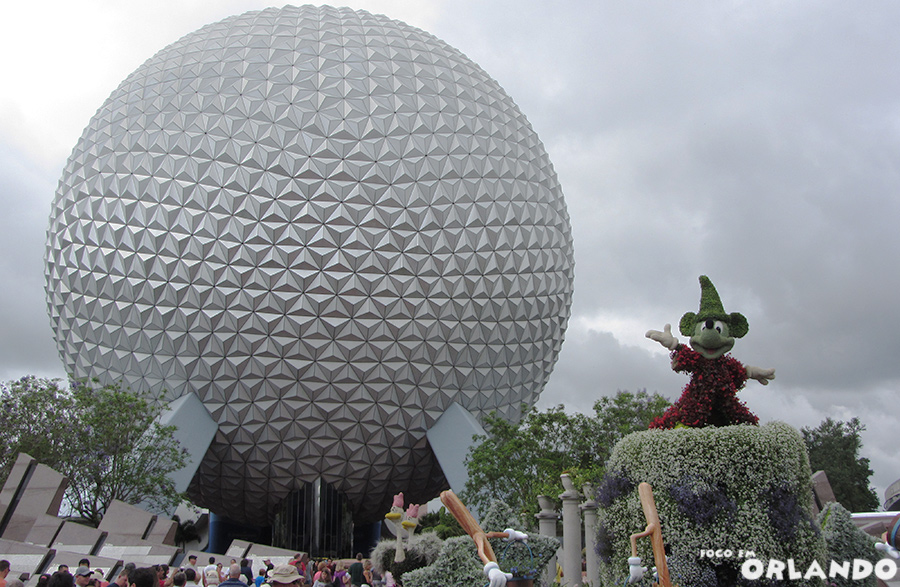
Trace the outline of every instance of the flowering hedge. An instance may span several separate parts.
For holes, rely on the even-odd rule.
[[[394,561],[397,543],[396,538],[383,538],[376,546],[370,556],[374,568],[378,573],[383,575],[386,571],[390,571],[395,579],[399,580],[403,578],[407,572],[426,566],[434,562],[443,545],[442,540],[433,532],[414,533],[404,547],[405,557],[403,562],[398,563]]]
[[[652,486],[669,554],[669,567],[673,582],[683,587],[710,587],[769,584],[764,580],[751,583],[742,577],[739,569],[749,550],[759,561],[794,559],[797,568],[805,570],[815,560],[825,560],[825,544],[818,525],[810,514],[812,491],[811,473],[804,441],[797,430],[779,421],[760,426],[746,425],[692,429],[650,430],[629,435],[614,447],[605,478],[598,489],[599,513],[599,547],[603,585],[621,585],[628,573],[627,559],[631,553],[629,537],[647,526],[638,497],[637,484],[647,482]],[[653,559],[648,539],[639,539],[639,554],[650,567]],[[791,586],[822,585],[815,578],[810,581],[790,581]]]
[[[403,587],[485,587],[487,580],[483,573],[483,565],[478,556],[474,542],[466,535],[446,540],[434,564],[406,573],[403,578]],[[516,570],[529,572],[538,575],[543,571],[560,546],[560,542],[552,537],[529,533],[528,543],[510,543],[502,539],[489,539],[496,554],[500,568],[508,572]],[[502,531],[509,528],[523,530],[523,524],[507,504],[495,500],[479,524],[486,531]]]
[[[817,519],[821,527],[826,540],[829,560],[838,561],[850,561],[856,559],[867,560],[874,564],[883,556],[873,547],[877,540],[854,525],[850,512],[836,502],[830,502],[824,506]],[[838,576],[830,579],[831,586],[839,587],[875,587],[877,577],[873,574],[864,579],[855,580]]]

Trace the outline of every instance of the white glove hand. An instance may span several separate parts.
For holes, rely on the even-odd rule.
[[[508,580],[512,579],[512,575],[508,573],[505,573],[501,570],[496,562],[488,562],[484,568],[484,573],[489,580],[489,587],[505,587]]]
[[[508,528],[503,531],[509,535],[505,540],[510,541],[527,541],[528,537],[528,534],[523,532],[518,531]]]
[[[746,366],[745,368],[748,378],[758,380],[762,385],[766,385],[775,378],[775,369],[771,368],[765,369],[753,366]]]
[[[643,578],[646,567],[641,566],[641,557],[628,557],[629,569],[629,576],[628,583],[634,583],[639,581]]]
[[[879,542],[874,545],[876,550],[883,552],[895,559],[900,559],[900,551],[888,544],[883,542]]]
[[[646,337],[659,343],[670,351],[675,349],[679,343],[677,338],[672,335],[671,330],[671,324],[666,324],[663,332],[652,330],[647,331],[645,335]]]

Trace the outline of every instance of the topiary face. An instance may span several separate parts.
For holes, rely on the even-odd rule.
[[[730,331],[729,326],[726,322],[719,320],[708,319],[695,324],[693,333],[690,338],[690,346],[704,357],[708,359],[715,359],[721,357],[732,349],[734,345],[735,338],[729,334]]]
[[[744,337],[748,331],[748,323],[746,317],[739,313],[735,312],[729,314],[725,312],[718,294],[714,286],[707,276],[700,276],[701,298],[699,313],[688,312],[683,315],[679,324],[679,329],[682,335],[690,337],[690,346],[707,359],[716,359],[730,351],[734,344],[734,339]]]

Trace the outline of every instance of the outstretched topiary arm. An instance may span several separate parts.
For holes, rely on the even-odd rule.
[[[654,330],[647,331],[645,335],[646,337],[659,343],[670,351],[675,350],[679,343],[678,339],[671,333],[671,324],[666,324],[662,332]]]
[[[775,378],[775,369],[771,368],[765,369],[753,366],[745,366],[747,378],[759,381],[762,385],[766,385]]]

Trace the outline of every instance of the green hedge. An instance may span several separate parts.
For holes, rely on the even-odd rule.
[[[402,580],[407,572],[432,564],[437,557],[443,545],[442,540],[433,532],[413,533],[413,535],[405,545],[404,550],[405,558],[403,562],[398,563],[394,561],[397,543],[396,538],[383,538],[376,546],[370,556],[374,568],[378,573],[383,575],[386,571],[390,571],[395,580]]]
[[[479,558],[474,543],[468,535],[446,539],[437,558],[432,565],[406,573],[403,578],[403,587],[485,587],[487,580],[483,573],[483,564]],[[560,542],[556,538],[530,533],[527,542],[527,546],[523,543],[509,543],[502,539],[490,539],[501,569],[510,573],[513,568],[530,568],[537,574],[543,571],[560,546]],[[502,531],[508,528],[523,530],[523,521],[517,517],[511,508],[503,502],[495,501],[480,522],[480,526],[486,531]]]
[[[599,543],[602,584],[607,586],[622,585],[628,571],[627,560],[631,553],[629,537],[647,526],[637,493],[638,483],[647,482],[652,486],[663,529],[664,540],[669,550],[669,567],[673,583],[686,587],[711,587],[770,584],[766,581],[746,581],[739,570],[749,550],[761,561],[794,559],[796,568],[805,571],[814,560],[825,561],[825,543],[818,525],[810,514],[812,495],[811,473],[806,448],[799,432],[785,423],[775,422],[760,426],[734,426],[693,429],[650,430],[629,435],[614,447],[603,482],[598,489],[599,513]],[[644,565],[652,566],[652,555],[647,538],[638,541]],[[793,580],[786,583],[793,586],[822,585],[815,577],[809,581]]]
[[[821,527],[826,541],[829,560],[838,561],[851,561],[855,559],[867,560],[874,564],[883,557],[874,547],[876,540],[854,525],[849,511],[836,502],[829,502],[823,509],[817,519]],[[836,587],[876,587],[876,578],[874,573],[863,579],[844,578],[839,576],[831,578],[830,582]]]

